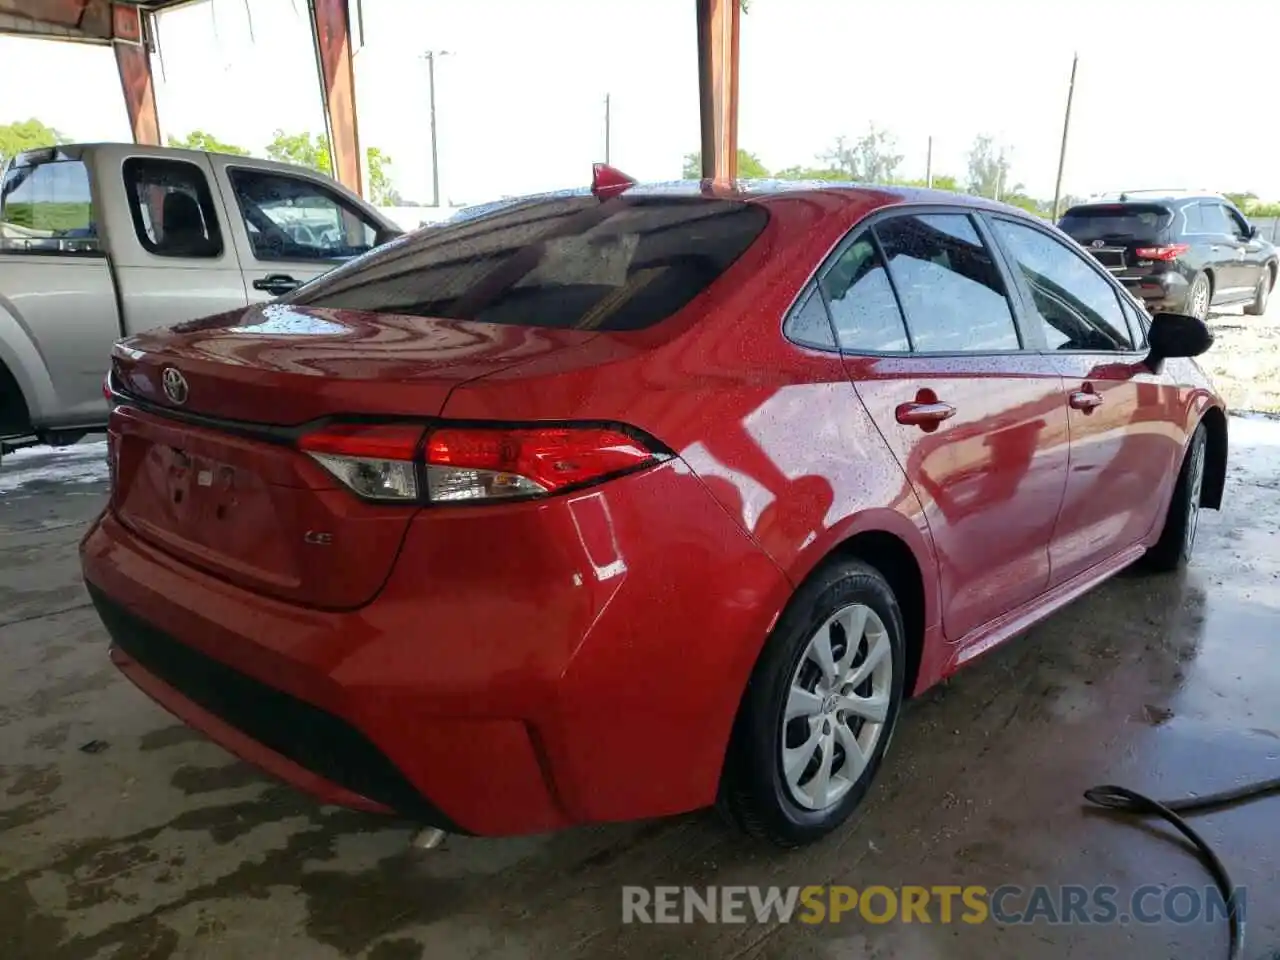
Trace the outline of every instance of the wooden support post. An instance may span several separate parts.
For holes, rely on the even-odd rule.
[[[702,177],[717,181],[731,181],[737,178],[738,124],[738,83],[740,0],[696,0],[701,123]]]
[[[143,16],[135,6],[115,3],[112,8],[112,42],[134,142],[143,145],[160,145],[160,131],[149,49]]]
[[[307,0],[315,46],[327,135],[330,145],[334,177],[353,192],[363,195],[351,38],[347,0]]]

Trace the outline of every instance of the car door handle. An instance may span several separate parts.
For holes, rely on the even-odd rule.
[[[1071,394],[1069,398],[1069,405],[1074,409],[1087,412],[1092,410],[1103,403],[1103,398],[1099,395],[1091,391],[1076,391]]]
[[[926,427],[935,426],[955,415],[956,411],[954,407],[944,402],[911,402],[898,405],[895,411],[896,420],[901,424]]]
[[[278,296],[290,292],[300,286],[301,282],[285,274],[273,274],[253,281],[253,289],[266,292]]]

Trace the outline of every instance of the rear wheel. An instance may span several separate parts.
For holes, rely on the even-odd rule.
[[[843,823],[863,800],[887,749],[900,711],[905,670],[904,633],[901,613],[891,588],[879,571],[859,561],[843,561],[821,570],[798,590],[766,644],[744,696],[726,764],[720,804],[735,822],[751,835],[789,848],[816,841]]]
[[[1243,309],[1245,314],[1255,316],[1261,316],[1265,314],[1267,307],[1270,293],[1274,285],[1275,275],[1272,268],[1268,266],[1263,271],[1255,291],[1254,300]]]
[[[1197,532],[1207,451],[1206,428],[1200,423],[1193,435],[1182,464],[1160,538],[1143,558],[1148,569],[1165,572],[1178,570],[1190,561]]]
[[[1196,273],[1188,291],[1186,312],[1190,315],[1201,320],[1207,320],[1212,296],[1212,287],[1208,277],[1204,272]]]
[[[24,435],[30,432],[31,428],[29,413],[22,392],[14,378],[4,363],[0,362],[0,438]]]

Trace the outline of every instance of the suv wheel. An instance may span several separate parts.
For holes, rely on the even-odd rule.
[[[1253,302],[1244,308],[1244,314],[1255,316],[1263,316],[1266,311],[1270,293],[1274,283],[1275,275],[1272,267],[1268,266],[1263,271],[1256,288]]]
[[[1205,273],[1201,272],[1196,274],[1188,291],[1186,313],[1202,321],[1207,320],[1212,294],[1211,284],[1208,277]]]
[[[862,801],[888,747],[901,707],[905,670],[904,628],[899,606],[888,583],[877,570],[859,561],[840,561],[821,570],[800,587],[768,639],[745,692],[726,762],[720,805],[735,823],[751,835],[788,848],[816,841],[843,823]]]

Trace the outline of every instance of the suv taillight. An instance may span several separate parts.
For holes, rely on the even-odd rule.
[[[1171,244],[1153,247],[1141,247],[1135,249],[1135,254],[1138,259],[1165,261],[1173,261],[1189,250],[1189,245],[1184,243]]]
[[[375,502],[471,502],[548,496],[569,488],[577,488],[660,462],[666,456],[628,433],[615,428],[580,425],[536,427],[447,426],[431,429],[412,424],[351,424],[331,425],[301,437],[297,446],[357,496]]]

